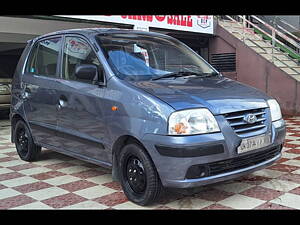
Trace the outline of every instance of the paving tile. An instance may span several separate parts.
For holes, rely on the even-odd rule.
[[[300,168],[298,166],[294,166],[282,164],[277,164],[273,165],[267,168],[270,169],[275,170],[283,172],[291,172]]]
[[[243,191],[252,187],[254,186],[252,185],[247,183],[239,182],[230,182],[232,183],[225,184],[221,184],[215,187],[217,189],[228,192],[233,193],[239,193]]]
[[[15,207],[10,208],[13,209],[15,209],[22,210],[20,209],[24,210],[22,209],[31,210],[44,210],[42,209],[46,210],[53,209],[53,208],[39,201],[37,201],[27,204],[25,204]]]
[[[280,191],[287,192],[295,188],[300,186],[300,184],[295,183],[290,181],[275,179],[272,180],[261,184],[260,185],[260,186],[271,189]]]
[[[52,207],[53,208],[60,208],[68,206],[81,202],[85,201],[86,199],[73,193],[69,193],[67,194],[66,194],[50,198],[42,201],[43,203]]]
[[[36,201],[28,196],[24,195],[19,195],[17,196],[11,197],[3,199],[0,202],[0,209],[7,209],[15,207],[22,205],[24,205]]]
[[[282,152],[282,157],[289,159],[293,159],[299,157],[299,154],[290,153],[284,152],[283,154]]]
[[[46,167],[53,170],[58,170],[64,168],[66,168],[74,166],[75,165],[69,162],[61,162],[59,163],[48,165],[44,166]]]
[[[11,158],[7,156],[9,155],[0,153],[0,159],[5,158]],[[1,149],[0,151],[1,153]]]
[[[1,159],[0,160],[1,162],[2,160],[1,165],[3,167],[11,167],[21,165],[27,164],[29,162],[26,162],[19,160],[14,159],[16,158],[8,157],[9,159],[13,159],[5,162],[3,162],[3,158]]]
[[[299,156],[300,153],[300,149],[298,148],[294,148],[287,150],[286,153],[298,154]]]
[[[267,202],[254,208],[256,210],[262,209],[265,210],[295,210],[292,208],[284,206],[269,202]]]
[[[111,182],[110,182],[102,184],[104,186],[118,191],[122,191],[122,187],[120,183],[115,181]]]
[[[69,174],[81,172],[89,170],[90,168],[82,166],[74,166],[70,167],[59,169],[57,171],[67,174]]]
[[[63,189],[70,191],[68,192],[73,192],[84,189],[98,185],[96,184],[95,183],[84,180],[80,180],[76,181],[64,184],[57,186]]]
[[[174,209],[201,209],[209,206],[210,205],[214,204],[214,202],[213,201],[209,201],[202,199],[187,197],[185,197],[185,198],[177,200],[167,204],[165,205],[167,206]]]
[[[32,168],[21,170],[18,172],[20,173],[28,176],[38,174],[48,172],[52,170],[44,167],[35,167],[33,168]]]
[[[60,176],[44,180],[44,182],[46,182],[52,185],[58,186],[64,184],[65,184],[76,181],[81,180],[78,178],[73,176],[67,175],[62,175],[64,176]]]
[[[8,168],[14,171],[19,171],[33,168],[37,168],[38,166],[34,164],[30,163],[26,164],[24,164],[15,166],[7,167]]]
[[[82,171],[82,172],[71,173],[70,175],[83,179],[86,179],[98,176],[100,176],[105,174],[104,172],[93,169],[89,169],[91,170]]]
[[[226,206],[218,204],[213,204],[211,205],[210,205],[206,207],[202,208],[202,210],[233,210],[233,208]]]
[[[278,178],[278,179],[283,180],[292,181],[292,182],[300,184],[300,174],[289,173],[284,175],[283,175],[279,177]]]
[[[230,207],[234,209],[252,209],[264,203],[265,203],[265,201],[258,199],[246,196],[240,194],[236,194],[223,200],[216,203],[229,207]]]
[[[112,181],[112,175],[110,174],[104,174],[104,175],[92,177],[90,178],[85,179],[87,180],[98,184],[102,184],[107,183]]]
[[[158,208],[159,206],[160,205],[156,204],[149,206],[140,206],[132,202],[128,201],[114,206],[112,206],[113,209],[126,210],[150,210]]]
[[[13,170],[6,168],[0,168],[0,175],[14,172]]]
[[[284,172],[275,170],[267,169],[264,169],[256,171],[253,173],[252,174],[256,176],[260,176],[270,178],[276,178],[282,176],[282,175],[287,173],[288,172]]]
[[[296,187],[298,188],[295,188],[289,191],[289,193],[291,193],[296,194],[300,196],[300,187]]]
[[[107,195],[94,199],[92,200],[101,204],[112,207],[116,205],[121,204],[128,201],[127,197],[125,196],[123,192],[114,192],[114,193]]]
[[[61,176],[63,176],[66,174],[56,171],[48,171],[50,172],[46,172],[32,175],[32,177],[37,179],[40,180],[45,180]]]
[[[51,188],[47,188],[31,192],[27,193],[26,195],[31,197],[39,201],[45,200],[47,199],[61,195],[68,194],[69,192],[63,189],[56,187],[49,187]]]
[[[300,169],[300,160],[296,160],[293,159],[286,161],[281,164],[287,165],[299,167],[298,169]]]
[[[7,188],[7,187],[1,184],[0,185],[0,190]]]
[[[242,178],[236,180],[238,181],[250,184],[251,185],[258,185],[264,182],[271,180],[272,178],[267,177],[263,176],[256,176],[252,174],[249,174],[251,175],[240,177]]]
[[[21,177],[16,178],[3,181],[1,181],[2,184],[8,187],[14,187],[26,184],[37,182],[38,180],[31,177],[25,176]]]
[[[96,209],[100,210],[107,209],[110,207],[101,204],[94,201],[92,201],[88,200],[88,201],[79,202],[79,203],[63,207],[63,209],[72,209],[72,210],[76,209],[80,210],[89,209],[98,210]]]
[[[19,195],[21,194],[20,192],[10,188],[3,188],[5,189],[1,189],[0,192],[0,201],[2,201],[2,199],[3,199]]]
[[[115,190],[101,185],[96,185],[98,186],[95,186],[87,188],[77,191],[73,192],[76,194],[88,199],[93,199],[97,198],[114,193],[116,192]]]
[[[235,193],[230,193],[226,191],[220,190],[214,188],[210,188],[212,189],[204,190],[195,194],[195,197],[203,199],[209,201],[216,201],[214,202],[220,201],[233,195]]]
[[[34,191],[40,190],[46,188],[52,187],[52,186],[44,182],[40,181],[38,182],[27,184],[22,185],[14,187],[13,189],[18,191],[24,194],[24,193],[28,193]]]
[[[292,193],[286,193],[271,201],[271,203],[273,203],[296,209],[300,209],[300,196]]]
[[[260,186],[256,186],[239,193],[242,195],[244,195],[250,197],[267,201],[271,200],[275,198],[276,198],[284,193],[284,192],[279,191],[267,188],[265,188]]]

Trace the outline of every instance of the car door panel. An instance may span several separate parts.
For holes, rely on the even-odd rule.
[[[23,101],[24,110],[26,118],[29,123],[33,137],[39,143],[44,143],[55,146],[55,137],[57,121],[57,108],[56,106],[58,97],[57,95],[58,73],[59,54],[61,45],[61,36],[53,37],[43,40],[37,42],[33,47],[26,66],[22,79],[22,89],[21,97]]]
[[[108,152],[106,150],[103,141],[106,131],[103,114],[102,101],[105,91],[105,87],[101,87],[91,82],[78,81],[74,75],[75,64],[77,65],[90,62],[84,57],[87,55],[92,54],[96,56],[89,44],[83,39],[75,37],[66,37],[65,47],[64,51],[71,50],[68,59],[65,53],[63,59],[66,60],[63,64],[62,70],[64,79],[60,81],[60,88],[58,92],[58,96],[60,104],[60,108],[58,114],[58,118],[57,129],[59,141],[61,145],[64,149],[80,155],[103,161],[110,161]],[[68,72],[66,75],[66,67],[68,66]],[[77,51],[79,55],[75,55]]]

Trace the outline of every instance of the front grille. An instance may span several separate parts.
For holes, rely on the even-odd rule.
[[[256,165],[265,161],[273,158],[279,154],[280,154],[282,147],[282,145],[280,145],[263,151],[245,155],[225,160],[215,162],[206,164],[194,165],[189,168],[187,172],[186,177],[188,179],[194,179],[202,177],[212,176],[241,169]]]
[[[240,156],[232,159],[220,161],[208,164],[209,170],[209,175],[211,176],[240,169],[255,165],[270,159],[274,157],[279,154],[281,150],[281,146],[276,146],[276,147],[257,153],[249,154],[244,156]]]
[[[235,133],[239,135],[241,134],[245,134],[249,132],[252,132],[260,130],[266,127],[266,114],[265,109],[255,109],[253,110],[248,110],[230,113],[224,114],[225,117],[228,122],[235,132]],[[257,121],[256,122],[251,124],[247,123],[244,119],[247,114],[253,114],[257,117]]]

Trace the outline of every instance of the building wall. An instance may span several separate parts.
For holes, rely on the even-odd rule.
[[[216,36],[210,40],[209,46],[210,54],[224,53],[231,51],[230,53],[236,53],[236,77],[232,76],[233,73],[229,74],[223,73],[224,75],[248,85],[255,87],[278,100],[281,106],[283,114],[288,115],[300,115],[300,105],[298,102],[300,99],[300,95],[299,82],[298,82],[283,71],[274,65],[235,37],[223,28],[217,25],[216,30]]]

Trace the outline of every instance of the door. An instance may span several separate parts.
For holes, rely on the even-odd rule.
[[[80,155],[103,161],[109,160],[108,155],[105,150],[105,146],[103,142],[104,136],[106,132],[103,117],[103,98],[105,90],[105,87],[99,85],[90,80],[80,80],[76,78],[75,73],[76,66],[84,64],[92,64],[97,66],[98,70],[98,77],[100,81],[104,81],[103,69],[98,59],[96,54],[86,40],[78,36],[66,36],[64,44],[62,63],[62,79],[60,82],[60,89],[58,90],[59,106],[57,134],[60,143],[64,149]]]
[[[62,44],[62,39],[59,35],[48,39],[44,39],[36,43],[32,48],[22,79],[22,85],[25,115],[30,126],[33,136],[37,142],[44,143],[50,145],[55,145],[55,133],[57,122],[57,98],[58,100],[57,91],[59,54]]]

